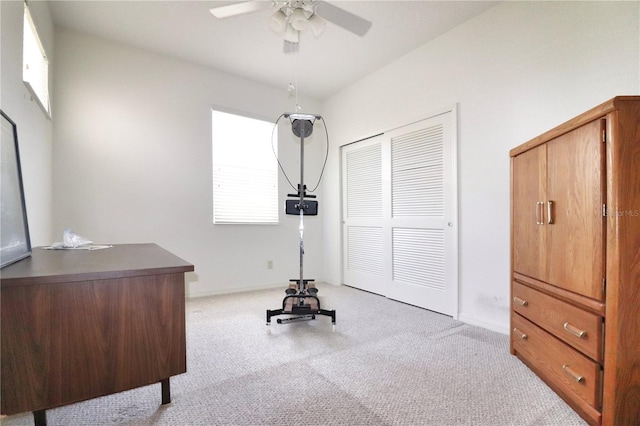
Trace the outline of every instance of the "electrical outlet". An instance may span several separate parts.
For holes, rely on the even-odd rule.
[[[273,269],[273,262],[272,260],[268,260],[267,263],[267,269]]]

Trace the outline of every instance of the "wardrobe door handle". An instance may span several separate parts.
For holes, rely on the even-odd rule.
[[[583,382],[584,380],[584,376],[581,376],[577,374],[571,370],[568,364],[563,364],[562,369],[564,373],[575,381],[579,383]]]
[[[528,301],[522,299],[516,296],[514,298],[513,296],[513,301],[517,304],[521,305],[522,306],[526,306],[528,305]]]
[[[579,338],[583,338],[587,336],[587,331],[583,330],[581,330],[572,325],[568,322],[563,323],[563,327],[566,331],[575,336]]]
[[[552,211],[553,201],[549,200],[548,202],[547,200],[547,213],[548,217],[547,224],[553,224]]]
[[[543,208],[544,203],[539,201],[537,202],[536,203],[536,214],[535,212],[536,220],[536,224],[538,225],[542,225],[544,224],[543,217],[544,213]]]

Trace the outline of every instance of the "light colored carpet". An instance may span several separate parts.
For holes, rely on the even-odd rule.
[[[449,317],[344,286],[339,287],[319,284],[322,308],[337,310],[337,329],[333,333],[330,318],[320,316],[314,321],[278,325],[272,318],[271,334],[266,333],[265,310],[280,308],[285,288],[187,300],[187,373],[171,379],[172,404],[160,406],[160,384],[149,386],[46,411],[49,425],[287,425],[551,425],[566,426],[587,424],[510,352],[508,336],[458,322]],[[2,426],[33,424],[31,413],[3,418]]]

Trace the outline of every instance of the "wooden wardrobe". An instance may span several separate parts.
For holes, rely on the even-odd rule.
[[[612,99],[511,150],[511,352],[527,365],[589,423],[597,425],[640,425],[640,96],[621,96]]]

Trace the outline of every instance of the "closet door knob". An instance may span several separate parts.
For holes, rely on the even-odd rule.
[[[547,214],[548,216],[547,220],[547,224],[553,224],[553,219],[552,214],[553,208],[552,210],[553,205],[553,201],[549,200],[548,202],[547,200]]]

